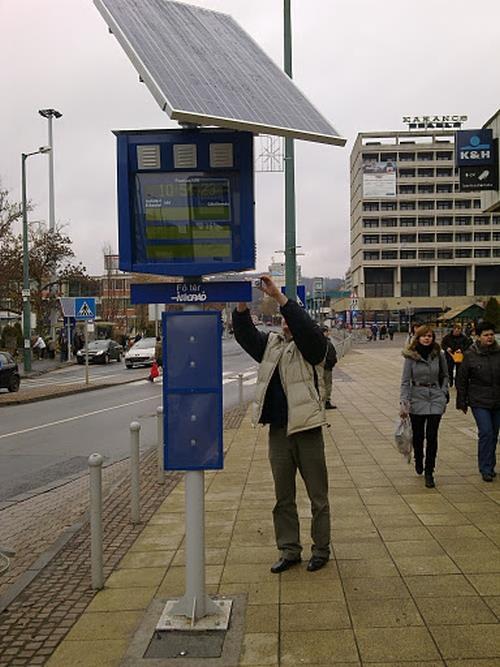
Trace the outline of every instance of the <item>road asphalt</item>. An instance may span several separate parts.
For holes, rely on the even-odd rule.
[[[144,460],[143,524],[132,528],[126,517],[126,488],[122,485],[107,495],[105,541],[105,588],[95,594],[91,589],[88,568],[88,525],[82,516],[82,525],[22,592],[14,598],[0,617],[0,666],[33,665],[93,667],[138,666],[238,667],[358,666],[383,667],[499,667],[500,659],[500,482],[484,483],[477,471],[475,426],[472,417],[455,411],[452,397],[441,426],[435,489],[426,489],[422,479],[394,448],[393,435],[398,408],[402,361],[397,340],[358,345],[342,359],[335,371],[333,399],[338,408],[328,412],[330,426],[324,429],[332,513],[332,558],[324,569],[309,574],[304,563],[276,576],[268,568],[277,556],[272,525],[273,485],[267,459],[267,429],[251,427],[249,413],[237,414],[225,424],[225,470],[205,473],[206,591],[210,595],[234,598],[234,611],[229,631],[222,642],[221,658],[196,657],[191,643],[183,657],[158,659],[142,657],[154,638],[153,630],[166,601],[184,594],[185,557],[184,486],[181,475],[166,473],[166,489],[155,484],[154,462]],[[310,511],[302,483],[298,484],[298,498],[305,562],[309,554]],[[175,650],[177,638],[169,632],[162,634],[162,651]],[[209,636],[197,641],[206,653]]]

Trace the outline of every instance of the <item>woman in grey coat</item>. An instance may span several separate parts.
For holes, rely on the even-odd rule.
[[[400,400],[400,413],[402,417],[410,416],[413,433],[413,444],[416,472],[420,475],[425,471],[425,486],[432,489],[435,485],[433,476],[438,445],[438,428],[449,398],[448,389],[448,372],[444,354],[435,340],[435,334],[430,326],[422,325],[416,329],[414,337],[402,353],[405,359],[401,383]],[[426,442],[424,466],[424,438]]]

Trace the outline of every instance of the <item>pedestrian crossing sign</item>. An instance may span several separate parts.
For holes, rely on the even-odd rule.
[[[95,319],[96,313],[96,306],[94,297],[76,297],[75,300],[75,318],[78,320],[91,320]]]

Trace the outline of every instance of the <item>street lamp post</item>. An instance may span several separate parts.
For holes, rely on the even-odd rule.
[[[23,231],[23,288],[22,292],[23,306],[23,363],[25,372],[31,370],[31,315],[30,292],[29,261],[28,236],[28,221],[26,185],[26,159],[32,155],[50,153],[50,147],[44,146],[35,151],[30,153],[22,153],[21,159],[22,173],[22,209]]]
[[[55,199],[54,176],[54,161],[53,138],[52,126],[53,118],[57,119],[62,117],[62,113],[56,109],[49,108],[37,111],[40,115],[48,120],[48,147],[50,148],[49,157],[49,232],[53,233],[55,229]],[[54,306],[50,311],[50,335],[53,340],[55,339],[55,328],[57,320],[57,312]],[[51,275],[51,281],[50,292],[54,293],[55,287],[54,280],[55,276]],[[69,350],[69,341],[68,343],[68,352]]]

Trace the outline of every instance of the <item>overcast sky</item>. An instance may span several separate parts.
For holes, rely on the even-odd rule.
[[[292,0],[293,64],[295,82],[319,110],[349,142],[345,148],[296,141],[297,237],[305,255],[299,258],[305,275],[342,276],[349,265],[349,153],[359,131],[404,129],[403,114],[468,114],[468,128],[479,127],[500,108],[500,0],[485,0],[473,7],[469,0],[419,0],[409,3],[399,0]],[[0,179],[14,199],[20,200],[20,155],[47,143],[47,122],[36,110],[53,106],[64,114],[54,125],[57,223],[63,223],[74,242],[74,251],[92,273],[103,273],[102,248],[108,243],[117,250],[114,129],[176,127],[160,109],[144,85],[139,83],[136,71],[90,0],[0,0],[0,49],[2,64],[0,118]],[[282,66],[283,0],[191,0],[191,4],[228,13],[252,36],[275,62]],[[257,269],[265,270],[276,250],[284,248],[283,174],[257,174],[256,185]],[[36,207],[30,217],[34,220],[48,220],[48,160],[42,154],[28,160],[28,191]]]

